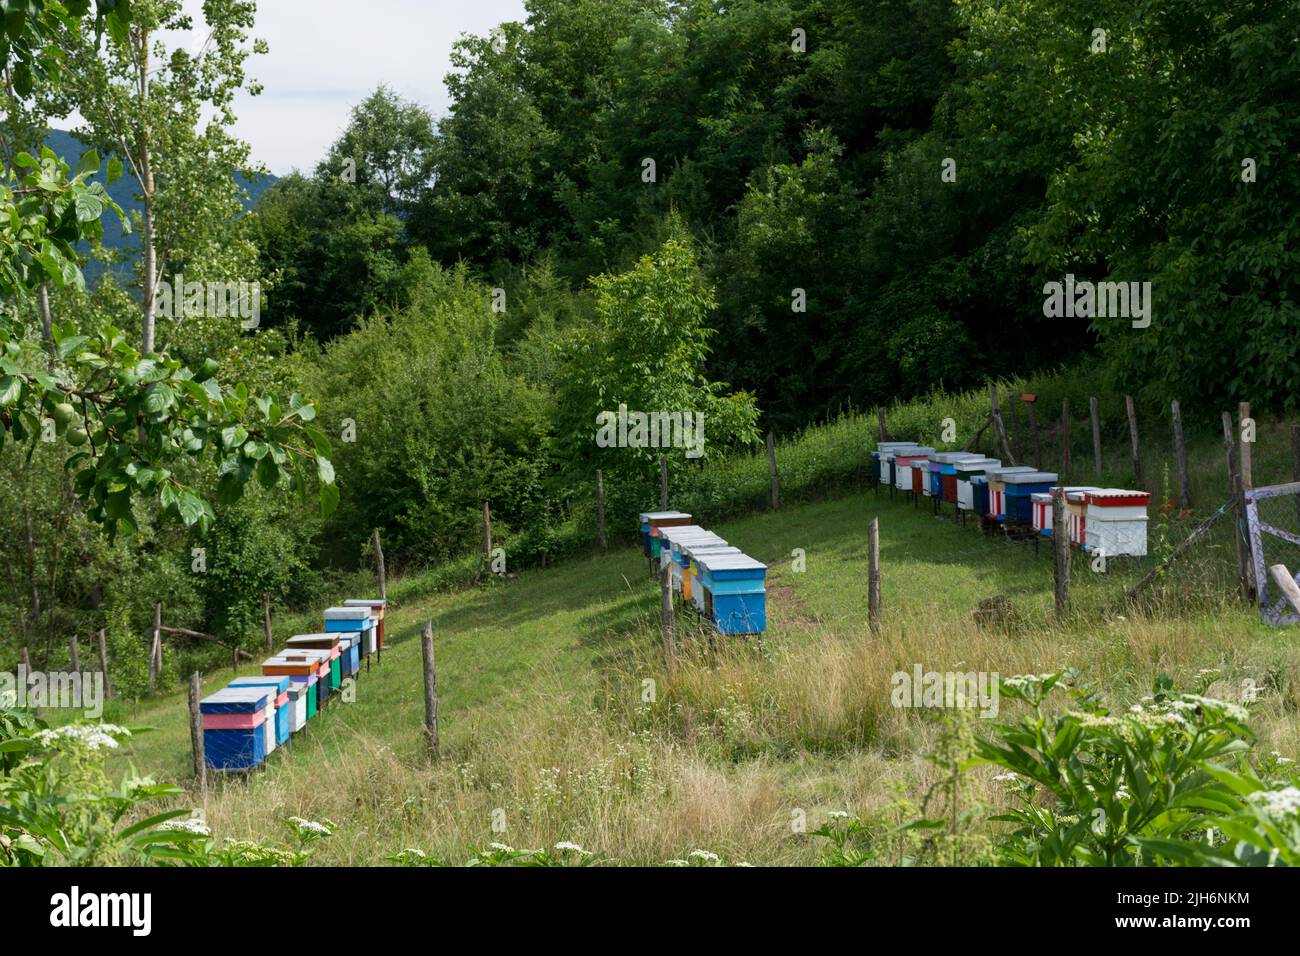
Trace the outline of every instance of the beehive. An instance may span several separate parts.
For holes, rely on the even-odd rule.
[[[228,687],[257,687],[266,688],[269,693],[273,694],[275,745],[281,745],[287,741],[292,731],[292,719],[289,692],[291,682],[288,676],[265,676],[258,677],[254,676],[235,678]]]
[[[932,463],[937,464],[938,476],[932,479],[934,486],[931,493],[945,502],[957,504],[959,496],[959,470],[962,463],[992,461],[978,454],[963,452],[939,452],[930,456]]]
[[[643,548],[646,558],[659,558],[657,534],[657,528],[690,525],[692,515],[678,511],[654,511],[640,513],[640,529],[642,534]]]
[[[696,558],[703,572],[705,613],[720,633],[730,635],[763,633],[766,623],[765,590],[766,565],[744,554],[702,554]]]
[[[711,533],[698,525],[688,525],[660,527],[656,531],[657,556],[654,560],[654,565],[658,573],[662,574],[669,569],[673,562],[672,551],[672,541],[679,538],[683,539],[700,535],[706,535]],[[676,575],[672,574],[670,578],[674,587],[680,587]]]
[[[912,447],[916,443],[910,442],[879,442],[877,446],[877,450],[872,452],[872,456],[876,463],[877,479],[882,484],[892,484],[889,454],[900,448]]]
[[[1001,478],[1004,488],[1004,508],[1005,520],[1019,522],[1030,523],[1033,517],[1031,496],[1036,493],[1047,493],[1059,478],[1055,473],[1035,471],[1031,470],[1026,472],[1003,472]]]
[[[268,665],[277,670],[294,665],[310,665],[311,671],[317,678],[317,710],[323,709],[333,689],[340,685],[334,682],[334,669],[331,665],[336,659],[329,650],[306,648],[286,648],[275,658],[263,664],[263,672],[268,674]]]
[[[933,448],[916,446],[898,451],[895,456],[895,485],[898,489],[908,492],[919,490],[919,484],[914,484],[915,480],[913,474],[914,466],[923,461],[933,452]]]
[[[1005,476],[1009,474],[1020,474],[1036,472],[1034,468],[1027,466],[1000,467],[986,469],[985,473],[988,483],[988,510],[986,514],[990,517],[1000,521],[1005,520],[1006,515],[1005,486]]]
[[[692,601],[693,580],[690,571],[690,554],[692,548],[709,549],[724,548],[728,546],[726,541],[716,534],[707,531],[703,534],[689,537],[679,536],[671,542],[672,559],[674,563],[674,585],[685,601]]]
[[[1033,519],[1033,529],[1040,534],[1046,536],[1052,536],[1054,532],[1053,515],[1053,495],[1049,492],[1036,492],[1031,495]]]
[[[986,469],[1000,467],[1000,460],[991,458],[977,458],[964,460],[956,465],[955,472],[957,491],[957,504],[960,509],[981,514],[987,512],[987,502],[979,506],[974,481],[977,477],[983,490],[982,496],[987,499],[987,480],[985,474]]]
[[[271,687],[228,687],[200,700],[203,728],[205,763],[209,768],[222,771],[252,769],[263,763],[268,752],[266,745],[268,734],[265,725],[273,697]]]
[[[386,599],[348,599],[343,602],[343,607],[368,607],[371,611],[371,618],[376,622],[376,626],[369,635],[363,639],[361,653],[363,657],[373,653],[384,646],[384,623],[386,612]]]
[[[351,667],[352,661],[347,662],[349,666],[343,669],[348,673],[354,673],[359,670],[362,644],[368,644],[376,650],[379,646],[377,636],[379,621],[372,616],[374,610],[368,605],[346,605],[327,609],[324,613],[324,634],[305,636],[312,637],[327,637],[333,635],[351,635],[356,644],[355,659],[355,667]],[[322,644],[304,644],[300,646],[326,646]]]
[[[1072,544],[1082,550],[1086,548],[1086,526],[1087,496],[1090,492],[1102,490],[1094,486],[1069,486],[1064,489],[1067,503],[1067,521],[1070,534],[1070,540]]]
[[[1145,556],[1147,549],[1147,510],[1150,494],[1142,491],[1118,489],[1100,489],[1087,493],[1085,544],[1090,552],[1102,552],[1106,557],[1127,556]]]
[[[683,588],[683,596],[688,599],[699,613],[705,613],[705,592],[702,577],[703,573],[698,562],[701,557],[712,555],[740,555],[741,549],[725,544],[692,544],[685,547],[688,563],[688,572],[686,577],[689,582],[689,594]]]

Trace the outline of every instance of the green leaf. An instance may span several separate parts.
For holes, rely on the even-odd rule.
[[[121,176],[123,172],[123,165],[120,159],[115,155],[109,156],[106,173],[107,184],[111,185],[117,181]]]
[[[330,460],[322,455],[318,454],[316,460],[319,480],[324,484],[333,484],[335,480],[335,473],[334,468]]]
[[[320,486],[320,505],[322,518],[328,518],[336,509],[340,499],[340,493],[338,487],[333,484],[326,484],[322,483]]]

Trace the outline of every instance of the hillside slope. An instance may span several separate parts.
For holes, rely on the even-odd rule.
[[[341,827],[321,848],[319,862],[373,864],[409,846],[458,863],[493,840],[531,848],[571,839],[615,862],[656,863],[705,847],[731,861],[811,863],[819,853],[816,839],[790,831],[791,812],[804,810],[813,829],[831,809],[885,817],[902,813],[897,794],[918,802],[937,772],[925,758],[945,728],[938,715],[890,707],[890,675],[920,663],[928,670],[989,670],[1007,674],[1077,666],[1119,705],[1139,700],[1159,672],[1190,685],[1201,668],[1218,668],[1226,694],[1247,676],[1270,688],[1254,717],[1262,747],[1295,757],[1300,745],[1293,719],[1300,654],[1287,632],[1263,628],[1251,607],[1181,592],[1157,616],[1141,617],[1118,600],[1143,565],[1116,563],[1105,577],[1078,561],[1074,577],[1077,620],[1063,627],[1051,623],[1051,557],[868,491],[848,498],[720,524],[715,530],[770,565],[769,632],[763,642],[708,641],[698,628],[683,637],[683,662],[671,687],[664,679],[657,627],[658,595],[639,550],[629,548],[453,594],[428,594],[414,578],[391,587],[390,651],[358,681],[356,703],[335,703],[253,780],[221,779],[206,799],[205,816],[218,837],[280,838],[283,817],[330,818]],[[189,763],[185,699],[175,694],[143,705],[122,719],[159,728],[138,738],[121,758],[164,779],[185,780]],[[428,618],[434,621],[444,759],[431,766],[422,754],[419,626]],[[873,639],[865,628],[866,526],[873,515],[881,519],[886,627]],[[981,600],[997,593],[1011,597],[1017,618],[1005,628],[982,630],[971,617]],[[978,798],[995,806],[1005,799],[1001,785],[977,771]],[[315,620],[278,620],[276,633],[316,629]],[[795,547],[806,551],[807,571],[796,574],[788,560]],[[209,676],[205,692],[225,684],[230,671]],[[644,680],[656,680],[656,701],[643,701]],[[493,811],[504,811],[505,832],[492,830]]]

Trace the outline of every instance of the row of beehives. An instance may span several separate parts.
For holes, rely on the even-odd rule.
[[[766,623],[765,592],[766,565],[745,554],[714,533],[691,523],[691,514],[675,511],[641,513],[640,524],[644,552],[660,573],[669,573],[672,588],[686,604],[700,613],[722,634],[754,634],[764,632]]]
[[[958,509],[1001,522],[1019,524],[1049,538],[1054,532],[1053,495],[1059,476],[1026,466],[1003,467],[999,460],[964,452],[941,452],[909,442],[883,442],[874,453],[879,481],[899,490],[952,503]],[[1147,511],[1149,492],[1087,486],[1066,486],[1064,490],[1069,510],[1068,523],[1071,543],[1083,550],[1114,556],[1145,556],[1147,547]]]
[[[262,764],[269,754],[306,726],[342,686],[343,680],[359,673],[363,661],[383,648],[385,601],[380,599],[354,599],[324,611],[324,632],[289,637],[285,648],[261,664],[262,676],[241,677],[200,702],[206,765],[213,770],[250,770]]]

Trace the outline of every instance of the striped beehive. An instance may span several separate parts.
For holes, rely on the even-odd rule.
[[[262,764],[268,753],[266,723],[269,709],[273,712],[273,690],[267,687],[223,688],[202,699],[200,705],[203,727],[205,764],[211,769],[223,771],[252,769]]]
[[[286,676],[263,676],[238,677],[230,682],[229,687],[262,687],[273,693],[275,745],[282,745],[288,740],[293,728],[289,691],[291,684],[290,678]]]
[[[1087,493],[1085,544],[1088,551],[1103,554],[1107,557],[1128,556],[1145,556],[1147,549],[1147,512],[1150,496],[1149,492],[1111,488],[1094,490]]]
[[[1053,495],[1049,492],[1036,492],[1031,495],[1033,529],[1041,535],[1050,537],[1054,534],[1053,515]]]
[[[1066,486],[1064,490],[1067,506],[1067,523],[1072,544],[1081,550],[1085,549],[1086,541],[1086,524],[1087,496],[1089,492],[1101,490],[1094,486]]]

